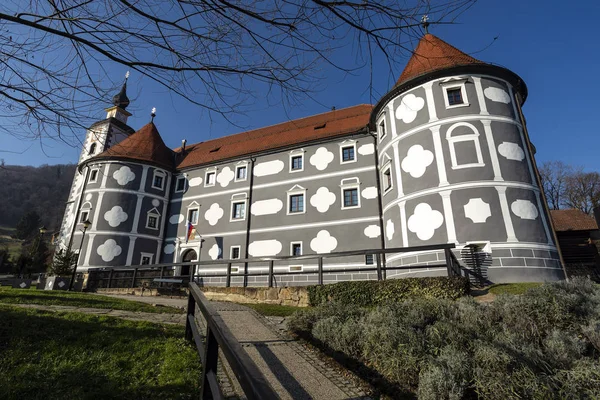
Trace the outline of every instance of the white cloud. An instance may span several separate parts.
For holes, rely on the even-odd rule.
[[[375,150],[373,142],[368,144],[365,144],[360,146],[357,151],[361,155],[369,155],[374,154]]]
[[[436,229],[437,229],[443,224],[443,216],[438,210],[433,210],[429,204],[425,203],[419,203],[416,207],[413,215],[408,220],[407,226],[410,231],[416,234],[419,239],[424,240],[428,240],[432,238]]]
[[[208,253],[212,260],[217,260],[221,254],[222,252],[221,248],[216,244],[212,244],[214,245],[209,249]]]
[[[97,249],[97,254],[101,256],[103,261],[108,262],[112,261],[115,257],[119,256],[122,252],[122,248],[118,245],[117,245],[116,241],[112,239],[108,239],[101,245]]]
[[[364,230],[364,234],[369,238],[375,238],[379,237],[381,233],[378,225],[368,225]]]
[[[170,223],[173,224],[177,224],[181,223],[184,219],[184,216],[181,214],[175,214],[177,215],[172,215],[169,220]]]
[[[432,164],[434,157],[432,152],[424,149],[421,145],[414,145],[409,148],[406,156],[403,160],[401,166],[404,171],[408,173],[414,178],[418,178],[422,176],[425,172],[427,167]]]
[[[254,176],[259,177],[277,174],[277,173],[281,172],[284,168],[284,162],[280,160],[275,160],[271,161],[255,164],[254,171]]]
[[[119,185],[123,186],[132,181],[135,179],[135,175],[132,170],[128,167],[123,165],[120,169],[114,172],[113,177],[117,182]]]
[[[282,244],[277,240],[272,239],[268,240],[255,241],[251,243],[248,248],[249,254],[254,257],[263,257],[274,256],[278,254],[282,251]]]
[[[213,203],[210,207],[205,213],[205,218],[209,223],[212,226],[216,225],[219,219],[223,217],[224,213],[223,209],[221,208],[220,207],[218,203]]]
[[[498,151],[501,155],[510,160],[522,161],[525,158],[525,154],[521,147],[517,144],[512,142],[502,142],[498,147]]]
[[[467,218],[471,219],[473,223],[485,223],[487,219],[492,215],[490,205],[482,200],[481,198],[471,198],[468,203],[464,205],[464,211]]]
[[[283,202],[279,199],[273,198],[275,199],[270,199],[258,201],[254,202],[251,207],[251,213],[256,216],[263,215],[268,215],[275,214],[282,210],[283,206]]]
[[[202,177],[194,177],[188,181],[188,185],[191,187],[195,187],[201,185],[201,184],[203,181]]]
[[[424,106],[425,102],[423,98],[417,97],[413,94],[407,94],[401,101],[400,106],[396,110],[395,115],[397,119],[401,120],[405,123],[410,123],[414,121],[418,113]]]
[[[364,188],[361,193],[363,198],[368,199],[372,199],[377,198],[377,188],[373,186],[369,187]]]
[[[489,87],[484,90],[484,93],[485,97],[486,97],[492,101],[507,104],[510,102],[510,97],[507,92],[502,89],[494,87]]]
[[[163,252],[166,254],[170,254],[174,253],[175,249],[175,245],[173,244],[169,244],[165,246]]]
[[[393,221],[390,219],[388,219],[386,223],[385,234],[386,232],[386,237],[388,241],[391,241],[395,232],[395,227]]]
[[[321,254],[324,253],[329,253],[333,251],[337,246],[337,239],[331,235],[327,230],[322,230],[318,232],[316,237],[311,240],[310,245],[311,249],[317,253]]]
[[[112,227],[116,227],[128,219],[128,214],[123,211],[122,207],[118,206],[114,206],[110,211],[108,211],[104,214],[104,218],[108,223]]]
[[[515,201],[511,205],[511,209],[514,214],[522,219],[533,220],[537,218],[539,214],[537,209],[535,205],[531,201],[527,200],[522,200],[520,199]]]
[[[310,199],[310,204],[317,209],[320,213],[324,213],[328,210],[331,205],[335,203],[336,197],[334,193],[330,192],[328,188],[324,187],[320,187],[314,195]]]
[[[334,154],[326,149],[325,147],[319,147],[315,153],[310,158],[310,164],[316,167],[320,171],[327,169],[328,164],[332,162],[334,158]]]
[[[234,178],[234,172],[227,166],[221,170],[217,176],[216,180],[220,185],[222,187],[226,187]]]

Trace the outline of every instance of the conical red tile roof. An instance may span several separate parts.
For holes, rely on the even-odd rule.
[[[429,73],[435,71],[453,67],[476,64],[487,64],[468,55],[435,36],[431,34],[426,34],[421,39],[395,86],[397,86],[407,82],[415,78]]]
[[[170,169],[174,167],[174,152],[165,145],[155,125],[151,122],[146,125],[122,141],[114,145],[98,155],[89,160],[94,161],[100,159],[129,159],[137,161],[146,162]]]

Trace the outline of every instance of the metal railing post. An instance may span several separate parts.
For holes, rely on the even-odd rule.
[[[109,272],[109,276],[108,281],[107,288],[111,288],[111,283],[113,275],[113,270],[112,268]]]
[[[232,264],[230,263],[228,263],[227,268],[226,285],[226,287],[230,287],[231,285],[231,268]]]
[[[381,260],[381,256],[380,253],[378,253],[376,254],[377,272],[377,278],[378,280],[382,280]]]
[[[321,285],[323,284],[323,257],[319,257],[318,260],[318,284]]]
[[[447,269],[447,274],[449,277],[454,276],[455,273],[453,267],[452,262],[452,258],[450,249],[446,249],[444,250],[446,263]]]
[[[131,285],[131,289],[133,289],[135,286],[135,282],[137,274],[137,272],[138,268],[134,268],[133,273]]]
[[[160,270],[160,278],[161,280],[164,276],[164,272],[165,268],[163,265]],[[158,288],[162,288],[162,282],[159,282]]]
[[[274,267],[274,260],[270,260],[269,265],[269,269],[268,286],[269,288],[273,287],[274,275],[273,277]]]

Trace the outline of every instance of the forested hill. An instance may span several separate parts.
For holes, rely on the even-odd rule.
[[[64,214],[65,206],[74,176],[76,165],[72,164],[50,166],[46,165],[38,167],[20,166],[0,166],[0,226],[15,227],[23,215],[31,210],[37,212],[42,222],[49,232],[53,232],[59,229]]]

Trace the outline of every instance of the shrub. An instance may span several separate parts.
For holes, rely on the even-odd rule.
[[[463,277],[430,277],[426,278],[416,278],[394,279],[382,281],[356,281],[342,282],[328,285],[308,286],[309,303],[314,306],[333,301],[343,304],[352,304],[364,307],[370,307],[389,303],[393,303],[413,297],[456,299],[470,293],[470,283],[468,279]]]

